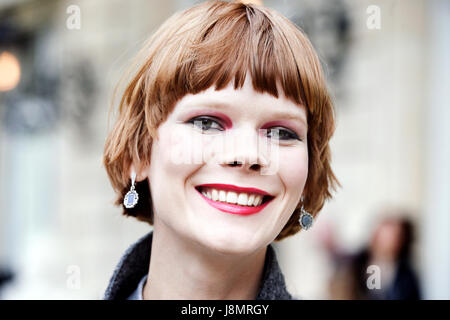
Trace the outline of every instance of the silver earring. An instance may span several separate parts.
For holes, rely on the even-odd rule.
[[[135,185],[136,173],[133,171],[132,170],[131,176],[132,184],[130,189],[125,196],[124,199],[123,203],[124,205],[127,209],[134,208],[138,201],[139,197],[138,198],[138,194],[135,190]]]
[[[312,226],[313,222],[313,216],[304,209],[304,205],[302,204],[300,217],[299,218],[299,222],[302,228],[302,229],[307,230]],[[302,201],[303,202],[303,197],[302,196]]]

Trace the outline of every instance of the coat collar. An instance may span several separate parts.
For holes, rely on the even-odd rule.
[[[150,232],[128,248],[120,260],[114,271],[104,296],[106,300],[126,299],[136,288],[142,277],[147,273],[150,260],[152,237],[153,233]],[[268,245],[264,267],[263,276],[258,294],[255,300],[291,300],[293,298],[286,288],[284,277],[281,271],[272,245]]]

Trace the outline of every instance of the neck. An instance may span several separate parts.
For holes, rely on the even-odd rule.
[[[206,248],[192,240],[184,238],[163,224],[155,221],[154,228],[148,277],[144,289],[143,296],[144,300],[168,299],[187,300],[207,300],[211,299],[228,300],[255,299],[258,293],[263,271],[267,247],[249,255],[233,255],[220,253],[210,248]]]

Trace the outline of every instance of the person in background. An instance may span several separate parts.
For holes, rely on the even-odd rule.
[[[412,222],[409,219],[401,217],[389,217],[382,220],[376,229],[372,236],[369,246],[354,257],[351,270],[354,278],[352,282],[355,286],[354,298],[358,299],[409,300],[416,300],[421,299],[421,293],[418,279],[411,262],[411,250],[414,239],[414,230]],[[368,289],[367,280],[371,274],[367,272],[367,267],[371,265],[379,266],[380,276],[380,284],[379,288]]]

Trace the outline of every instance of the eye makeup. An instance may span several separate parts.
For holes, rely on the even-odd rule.
[[[226,129],[228,129],[232,128],[232,122],[230,118],[226,115],[218,111],[213,110],[209,109],[194,109],[187,112],[183,116],[185,122],[194,121],[195,116],[196,117],[200,117],[209,118],[220,123]],[[200,121],[203,118],[199,118]]]
[[[306,135],[305,130],[304,128],[300,128],[300,125],[294,124],[290,121],[284,120],[275,120],[264,124],[264,126],[260,129],[266,129],[268,130],[275,127],[276,128],[287,131],[295,139],[303,141],[305,139]]]
[[[269,132],[271,136],[275,130],[273,129],[276,129],[278,134],[278,140],[286,141],[291,140],[297,140],[301,141],[301,140],[297,135],[296,133],[288,129],[281,127],[274,127],[276,128],[271,128],[271,130]]]
[[[223,131],[225,130],[222,125],[220,119],[214,118],[216,117],[206,116],[197,116],[199,117],[195,117],[188,121],[188,123],[190,123],[195,126],[198,127],[198,123],[202,126],[199,128],[203,131],[209,131],[210,129],[214,130]],[[207,123],[214,124],[219,127],[213,128],[212,126],[208,126],[206,125]],[[209,128],[204,128],[204,126],[208,127]]]
[[[209,108],[202,108],[200,109],[194,109],[190,110],[183,115],[184,120],[179,122],[189,123],[194,125],[194,121],[210,121],[210,123],[217,123],[222,129],[209,127],[203,131],[214,130],[224,131],[233,127],[231,119],[223,113]],[[300,121],[284,120],[274,120],[265,123],[261,128],[268,130],[271,134],[273,129],[277,129],[284,133],[279,136],[278,140],[283,141],[298,140],[303,142],[306,137],[306,130],[303,124],[296,123]]]

